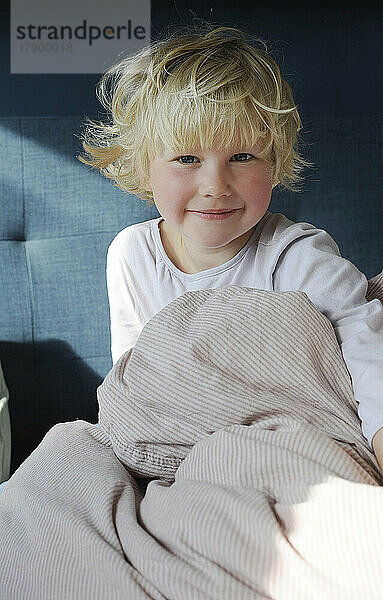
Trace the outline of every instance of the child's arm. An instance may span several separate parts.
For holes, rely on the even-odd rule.
[[[372,441],[372,445],[374,453],[378,461],[380,468],[383,474],[383,428],[382,426],[375,434]]]
[[[358,411],[362,424],[362,433],[372,447],[372,438],[377,433],[373,450],[376,451],[380,466],[383,466],[383,307],[378,299],[367,302],[365,297],[368,284],[366,277],[349,261],[341,257],[337,245],[327,232],[314,228],[305,231],[281,250],[274,272],[273,279],[275,291],[286,291],[295,289],[304,291],[313,303],[332,323],[352,380],[354,396],[358,404]]]
[[[136,300],[133,292],[132,275],[129,271],[128,265],[124,262],[122,253],[120,249],[119,240],[117,236],[112,242],[108,250],[107,259],[107,283],[110,311],[111,343],[111,350],[113,363],[114,365],[121,355],[134,346],[141,331],[143,325],[140,318]]]

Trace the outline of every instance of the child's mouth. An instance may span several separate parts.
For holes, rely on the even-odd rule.
[[[192,210],[188,211],[203,219],[218,220],[222,220],[228,218],[240,209],[234,209],[230,210],[226,209],[208,209],[200,211]]]

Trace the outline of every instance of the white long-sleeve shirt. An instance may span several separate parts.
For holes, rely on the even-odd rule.
[[[246,244],[232,259],[219,266],[192,274],[183,273],[169,259],[162,245],[159,229],[160,218],[129,226],[116,235],[109,248],[107,260],[107,282],[110,308],[112,360],[114,364],[122,354],[134,346],[143,327],[157,312],[181,295],[191,290],[212,289],[233,285],[272,291],[300,290],[305,292],[314,305],[331,321],[352,381],[363,433],[370,445],[374,434],[383,426],[383,306],[379,300],[366,301],[367,279],[351,262],[340,256],[338,246],[327,232],[307,223],[294,223],[283,215],[266,212]]]

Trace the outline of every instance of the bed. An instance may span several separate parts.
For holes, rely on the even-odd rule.
[[[115,394],[132,365],[131,356],[124,356],[111,371],[105,269],[106,250],[115,233],[127,225],[158,216],[154,208],[118,190],[76,161],[80,118],[0,119],[0,136],[10,154],[1,163],[1,288],[0,357],[4,373],[1,436],[3,480],[13,475],[1,495],[1,536],[0,575],[6,583],[4,600],[11,598],[156,598],[307,598],[308,585],[314,598],[377,598],[383,589],[380,544],[381,475],[371,451],[357,433],[350,383],[328,326],[302,293],[281,298],[281,310],[292,303],[302,315],[301,333],[312,320],[330,353],[334,381],[341,382],[333,395],[346,399],[347,415],[333,414],[323,430],[315,423],[295,421],[274,397],[276,415],[248,404],[248,413],[238,415],[238,407],[230,404],[231,393],[222,400],[228,407],[226,422],[210,422],[199,404],[188,417],[189,429],[176,419],[173,405],[165,411],[170,421],[140,420],[147,428],[138,439],[128,440],[116,428],[116,422],[129,423],[137,412],[125,413]],[[342,254],[351,260],[370,278],[381,272],[383,251],[382,175],[369,156],[381,153],[382,117],[306,115],[307,139],[314,142],[305,155],[318,164],[318,171],[309,173],[304,194],[275,193],[270,210],[325,228],[338,241]],[[182,308],[184,316],[210,306],[214,299],[195,293]],[[160,317],[163,328],[174,322],[180,306],[173,303]],[[258,304],[257,290],[229,289],[229,302],[235,302],[246,292]],[[185,362],[205,355],[185,340]],[[249,523],[262,522],[265,528],[249,536]],[[297,331],[285,331],[285,343],[292,348]],[[308,524],[316,527],[318,546],[311,543]],[[370,292],[380,302],[380,278]],[[321,407],[326,395],[314,396],[311,404]],[[306,366],[315,379],[318,363]],[[305,475],[301,489],[293,472]],[[154,346],[143,337],[143,353]],[[207,338],[204,328],[198,330],[198,340]],[[157,320],[148,327],[149,339],[156,327]],[[241,382],[243,393],[255,383]],[[311,349],[314,341],[309,335],[305,341]],[[187,392],[196,398],[196,384]],[[166,436],[152,440],[153,431]],[[261,297],[266,309],[271,297]],[[253,507],[254,489],[259,502]],[[342,505],[343,520],[337,519]],[[318,483],[311,495],[313,479]],[[141,387],[137,397],[146,393]]]
[[[146,324],[134,348],[123,354],[98,388],[99,424],[79,420],[55,425],[9,481],[0,498],[0,575],[4,600],[141,598],[146,599],[303,599],[356,600],[362,597],[379,600],[383,587],[383,556],[381,550],[383,530],[383,476],[361,430],[349,375],[332,326],[302,291],[273,292],[235,286],[190,292],[167,305]],[[376,280],[375,303],[383,296],[383,272]]]

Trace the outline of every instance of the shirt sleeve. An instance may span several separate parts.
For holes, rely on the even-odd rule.
[[[117,236],[108,248],[106,274],[110,313],[111,350],[113,365],[127,351],[134,346],[142,329],[142,325],[139,313],[139,308],[133,292],[134,288],[133,283],[133,275],[124,257],[119,241]]]
[[[368,282],[364,274],[360,272],[354,264],[340,256],[338,247],[332,238],[326,231],[314,228],[304,231],[304,235],[290,242],[280,253],[273,274],[273,285],[275,291],[303,290],[316,307],[331,321],[352,381],[354,396],[358,404],[358,413],[362,423],[362,433],[372,447],[372,437],[383,425],[383,304],[377,299],[367,302],[366,297]]]

